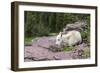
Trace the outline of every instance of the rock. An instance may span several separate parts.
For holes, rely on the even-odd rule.
[[[52,57],[56,60],[61,60],[61,58],[57,56]]]
[[[49,50],[51,50],[53,52],[59,52],[63,50],[63,47],[59,45],[54,44],[50,46]]]
[[[80,31],[85,29],[86,23],[85,21],[79,21],[77,22],[76,22],[72,24],[67,24],[63,30],[63,33],[67,33],[67,31],[76,30]]]
[[[24,57],[24,60],[27,61],[33,61],[34,59],[34,57],[31,57],[27,56],[29,57]]]
[[[34,58],[33,60],[36,61],[42,61],[49,60],[45,57],[37,57],[39,58],[35,57]]]
[[[44,61],[49,59],[45,57],[25,57],[24,59],[28,60],[39,61]]]
[[[73,59],[81,59],[83,55],[83,52],[85,52],[81,49],[76,49],[74,50],[72,55]]]
[[[80,59],[89,58],[90,56],[89,57],[90,53],[90,49],[89,46],[84,43],[81,44],[76,46],[75,47],[73,51],[72,50],[72,55],[73,59]]]

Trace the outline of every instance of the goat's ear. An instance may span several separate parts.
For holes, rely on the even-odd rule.
[[[61,35],[61,32],[59,32],[59,35]]]
[[[61,36],[62,38],[62,34],[61,32]]]
[[[58,33],[61,35],[62,38],[62,32]]]

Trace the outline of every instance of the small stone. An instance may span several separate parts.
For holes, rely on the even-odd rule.
[[[54,59],[56,60],[60,60],[62,59],[58,56],[54,56]]]
[[[44,61],[49,59],[46,57],[34,57],[33,60],[36,61]]]

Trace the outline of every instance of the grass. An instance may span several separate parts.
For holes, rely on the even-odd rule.
[[[75,47],[71,46],[66,46],[68,47],[64,47],[64,51],[70,51]]]
[[[27,45],[31,45],[32,43],[32,41],[33,37],[25,37],[24,40],[24,44]]]
[[[53,36],[57,35],[57,33],[49,33],[49,36]]]

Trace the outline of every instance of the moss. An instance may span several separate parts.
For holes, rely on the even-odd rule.
[[[84,48],[83,57],[85,58],[89,58],[90,56],[90,49],[86,48]]]
[[[63,48],[65,52],[66,51],[70,51],[75,47],[71,46],[68,46]]]

